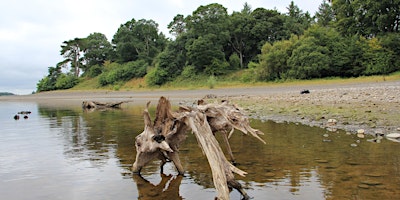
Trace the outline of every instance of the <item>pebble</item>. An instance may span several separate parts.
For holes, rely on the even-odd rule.
[[[362,189],[369,189],[369,186],[365,184],[359,184],[358,187]]]
[[[357,137],[360,138],[364,138],[365,136],[365,130],[363,129],[358,129],[357,132]]]
[[[328,119],[327,124],[329,126],[333,126],[337,124],[337,120],[335,119]]]

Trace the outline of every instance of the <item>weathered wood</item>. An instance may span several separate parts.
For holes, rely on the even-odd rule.
[[[244,177],[247,173],[239,169],[228,162],[223,153],[217,141],[212,132],[211,128],[208,123],[206,114],[201,113],[192,111],[186,119],[193,132],[200,146],[207,158],[212,172],[214,185],[218,193],[217,198],[222,200],[229,199],[229,190],[228,186],[236,189],[247,199],[249,198],[238,182],[234,178],[233,172],[234,172]]]
[[[226,159],[214,134],[217,130],[224,133],[224,142],[229,145],[228,136],[228,132],[232,133],[234,129],[240,130],[244,133],[248,133],[265,143],[258,135],[263,133],[261,131],[251,128],[247,117],[235,106],[224,102],[221,104],[206,104],[203,102],[196,107],[187,107],[181,106],[177,112],[173,112],[169,101],[165,97],[161,97],[157,106],[155,119],[153,123],[148,112],[149,102],[143,113],[145,127],[143,132],[136,137],[135,145],[137,152],[136,159],[132,167],[133,173],[140,173],[140,170],[149,162],[155,159],[161,160],[161,172],[164,164],[168,161],[172,161],[180,174],[184,173],[182,165],[179,159],[179,145],[185,140],[187,133],[191,130],[195,136],[203,152],[207,158],[212,172],[214,184],[217,191],[217,198],[224,200],[229,199],[229,188],[235,188],[245,197],[242,199],[249,199],[249,197],[243,189],[240,183],[234,179],[234,172],[244,177],[247,173],[234,166]],[[228,153],[232,154],[229,146]],[[234,155],[231,155],[232,160]]]
[[[120,108],[121,106],[121,104],[128,102],[126,101],[117,102],[103,103],[95,101],[83,101],[82,104],[82,108],[85,109],[89,110],[92,109],[97,109],[114,108]]]

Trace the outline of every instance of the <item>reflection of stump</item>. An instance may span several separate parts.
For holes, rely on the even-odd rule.
[[[166,161],[172,161],[181,175],[184,173],[179,157],[179,146],[186,139],[186,134],[190,131],[194,134],[203,152],[207,158],[210,166],[213,177],[214,185],[217,191],[217,198],[224,200],[229,199],[229,188],[235,188],[245,197],[242,199],[250,199],[240,184],[234,178],[234,173],[244,176],[247,173],[232,165],[225,157],[218,142],[214,136],[213,132],[220,131],[226,136],[225,142],[229,145],[227,133],[233,134],[233,129],[239,130],[246,134],[249,133],[264,143],[266,142],[257,135],[263,134],[261,131],[251,128],[247,116],[243,114],[241,110],[235,106],[230,104],[226,101],[220,104],[207,104],[203,101],[196,107],[180,107],[179,112],[172,112],[170,103],[165,97],[161,97],[157,106],[154,122],[152,123],[148,109],[150,103],[149,101],[143,113],[145,127],[143,132],[135,138],[136,153],[136,159],[132,167],[133,173],[139,173],[146,164],[155,159],[161,159],[161,170]]]
[[[83,101],[82,104],[82,108],[86,110],[97,109],[115,108],[120,108],[122,103],[125,103],[126,101],[111,103],[104,103],[93,101]]]
[[[172,199],[177,200],[182,199],[182,198],[179,193],[179,189],[183,176],[176,176],[161,174],[161,182],[156,185],[153,184],[139,175],[135,174],[132,176],[136,183],[138,190],[139,195],[138,199],[147,200],[157,200]]]

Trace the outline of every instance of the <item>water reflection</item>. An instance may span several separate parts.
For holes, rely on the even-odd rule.
[[[175,175],[176,176],[170,175],[161,174],[161,180],[158,184],[154,184],[144,178],[140,175],[134,174],[133,179],[136,183],[138,191],[139,194],[138,199],[143,200],[159,200],[172,199],[177,200],[184,199],[180,196],[179,189],[183,176]]]
[[[130,174],[130,168],[135,158],[134,138],[143,130],[142,107],[128,106],[118,110],[83,112],[79,105],[50,107],[45,105],[11,103],[0,105],[0,109],[4,114],[0,116],[2,124],[0,142],[0,190],[5,199],[23,199],[24,195],[29,195],[33,199],[53,199],[61,197],[61,199],[103,199],[111,198],[124,199],[211,199],[216,196],[211,173],[207,161],[193,135],[189,134],[187,139],[180,148],[180,156],[185,172],[185,177],[180,177],[170,163],[161,175],[158,162],[153,162],[142,170],[142,177]],[[360,139],[342,132],[329,132],[320,128],[303,126],[290,123],[279,124],[254,120],[251,125],[267,134],[262,137],[268,144],[263,144],[254,138],[237,132],[230,139],[232,150],[238,163],[238,167],[248,172],[246,177],[235,176],[253,199],[400,199],[400,144],[385,140],[379,144],[366,141],[371,138]],[[12,117],[18,110],[32,110],[32,115],[26,120],[15,121]],[[25,194],[13,192],[22,185],[25,189]],[[238,192],[231,192],[231,199],[240,199]],[[217,141],[223,141],[218,134]],[[46,187],[42,188],[44,182]]]

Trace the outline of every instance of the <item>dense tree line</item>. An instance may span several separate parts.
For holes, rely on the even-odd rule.
[[[324,0],[315,16],[301,10],[292,1],[287,8],[287,13],[281,13],[274,9],[257,8],[253,10],[246,2],[242,10],[228,14],[226,8],[219,4],[215,3],[199,7],[188,16],[177,14],[168,26],[173,39],[168,38],[158,30],[158,24],[152,20],[131,20],[120,26],[110,43],[103,33],[94,33],[85,38],[76,38],[62,43],[60,52],[65,59],[49,69],[49,74],[38,82],[37,90],[42,91],[71,88],[84,78],[98,77],[99,86],[117,84],[135,78],[145,77],[147,85],[162,85],[170,81],[206,76],[221,76],[241,70],[243,72],[241,76],[242,81],[268,81],[286,79],[306,79],[336,76],[345,77],[353,77],[365,75],[378,75],[391,73],[400,69],[400,36],[399,32],[400,8],[400,0],[384,0],[380,1],[364,0],[333,0],[328,2]]]

